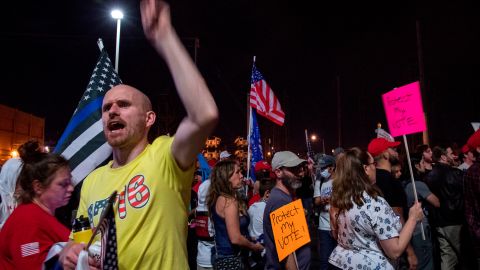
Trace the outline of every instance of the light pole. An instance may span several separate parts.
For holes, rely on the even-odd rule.
[[[319,138],[314,134],[312,134],[310,138],[312,142],[314,142]],[[323,137],[321,138],[322,142],[323,154],[325,154],[325,148],[324,139]]]
[[[116,19],[117,21],[116,43],[116,47],[115,64],[115,70],[118,74],[119,56],[120,38],[120,34],[121,20],[124,16],[122,11],[118,9],[114,9],[111,13],[112,18]]]

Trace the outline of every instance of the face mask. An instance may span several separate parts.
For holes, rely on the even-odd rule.
[[[328,169],[329,168],[325,169],[321,172],[321,176],[326,179],[328,179],[331,175]]]

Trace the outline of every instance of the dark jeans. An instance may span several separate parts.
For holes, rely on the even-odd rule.
[[[323,270],[327,270],[332,269],[331,266],[328,261],[330,255],[337,244],[336,240],[331,236],[331,231],[322,230],[318,230],[318,242],[317,247],[319,255],[320,267],[319,269]]]
[[[413,235],[411,240],[411,244],[413,248],[417,258],[418,262],[417,269],[420,270],[434,270],[433,257],[433,249],[431,235],[431,230],[429,226],[424,226],[425,240],[422,239],[422,235],[420,234]]]

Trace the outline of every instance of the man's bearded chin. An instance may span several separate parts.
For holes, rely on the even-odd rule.
[[[292,177],[286,176],[286,177],[282,179],[282,183],[288,188],[286,189],[295,190],[301,187],[302,186],[302,182],[298,180],[294,177]]]

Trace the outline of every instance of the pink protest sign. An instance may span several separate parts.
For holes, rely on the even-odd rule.
[[[388,124],[391,135],[395,137],[402,135],[410,134],[426,130],[426,126],[423,109],[419,83],[418,81],[413,83],[397,88],[387,93],[382,96]]]

